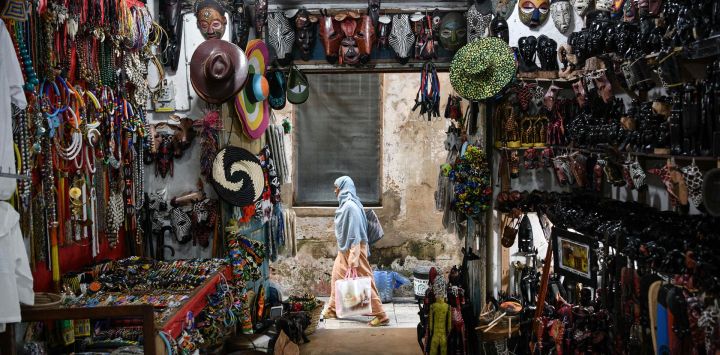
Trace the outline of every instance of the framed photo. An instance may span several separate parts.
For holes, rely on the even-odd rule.
[[[591,238],[569,231],[553,227],[552,231],[554,271],[558,274],[573,281],[580,282],[587,286],[596,287],[597,281],[597,265],[596,254],[594,253],[595,243]]]

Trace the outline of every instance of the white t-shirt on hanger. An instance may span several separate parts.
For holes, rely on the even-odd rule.
[[[23,89],[24,81],[20,65],[16,54],[12,40],[2,19],[0,19],[0,46],[3,50],[0,53],[0,167],[4,173],[16,173],[16,164],[13,141],[12,126],[12,112],[11,103],[22,109],[27,108],[27,103]],[[0,200],[8,200],[16,190],[16,180],[11,178],[4,178],[0,177]]]

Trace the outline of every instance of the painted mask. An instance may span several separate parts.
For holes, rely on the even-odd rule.
[[[623,21],[628,22],[634,22],[637,16],[638,12],[637,6],[635,2],[636,1],[631,0],[629,1],[625,1],[625,3],[623,7]]]
[[[592,0],[571,0],[573,5],[573,7],[576,13],[581,16],[585,16],[590,9],[592,4]]]
[[[504,18],[506,20],[509,18],[513,11],[518,0],[492,0],[493,12]]]
[[[397,60],[402,64],[406,64],[414,50],[415,35],[412,32],[410,25],[409,16],[408,14],[396,14],[392,16],[392,25],[389,37],[389,43],[396,55]]]
[[[320,18],[319,31],[321,41],[324,47],[327,61],[332,64],[336,63],[338,60],[338,56],[343,35],[341,31],[339,22],[335,21],[333,17],[326,14]]]
[[[359,63],[360,59],[360,52],[354,36],[356,32],[358,24],[357,20],[350,16],[346,16],[341,23],[341,27],[344,37],[341,42],[340,55],[340,64],[344,64],[355,65]]]
[[[509,29],[508,24],[506,20],[500,16],[495,16],[490,25],[490,32],[491,36],[500,38],[509,44]]]
[[[270,45],[275,51],[278,62],[282,65],[289,65],[293,58],[293,45],[295,41],[295,33],[292,28],[288,19],[280,12],[273,12],[268,14],[268,41]]]
[[[626,1],[624,0],[613,0],[613,4],[611,10],[611,17],[612,19],[616,19],[623,18],[624,16],[624,6]]]
[[[476,5],[472,5],[468,10],[466,14],[467,24],[467,32],[468,42],[472,42],[474,40],[485,36],[487,30],[492,19],[492,14],[483,14],[478,11]]]
[[[360,54],[360,60],[363,64],[369,61],[372,49],[377,39],[372,19],[370,16],[365,15],[361,18],[359,26],[355,32],[354,38],[357,44]]]
[[[340,57],[340,64],[356,65],[360,63],[360,52],[357,43],[353,37],[346,37],[341,40]]]
[[[519,9],[519,15],[521,22],[531,28],[536,28],[545,23],[549,14],[549,0],[521,0],[518,5]]]
[[[316,24],[318,20],[317,17],[310,15],[307,10],[302,9],[298,13],[295,18],[296,43],[300,50],[302,59],[306,61],[310,59],[315,45],[315,40]]]
[[[453,12],[454,13],[449,13],[444,16],[441,21],[440,40],[442,47],[449,51],[456,51],[466,43],[467,39],[467,31],[464,17],[461,13]]]
[[[557,0],[552,2],[550,9],[552,18],[556,28],[562,33],[565,33],[569,30],[572,23],[572,6],[568,0]]]
[[[596,0],[596,2],[595,9],[600,11],[611,12],[613,7],[614,1],[615,0]]]
[[[227,21],[224,8],[220,4],[213,0],[207,0],[196,3],[195,13],[197,18],[197,26],[202,35],[205,39],[222,39],[226,29]]]

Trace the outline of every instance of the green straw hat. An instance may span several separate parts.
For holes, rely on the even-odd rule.
[[[482,100],[498,94],[515,77],[516,69],[516,63],[511,48],[503,40],[493,37],[485,37],[469,43],[460,49],[453,58],[450,70],[450,80],[453,87],[461,96],[469,100]]]

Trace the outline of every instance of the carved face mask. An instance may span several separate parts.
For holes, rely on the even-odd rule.
[[[600,11],[611,12],[613,7],[614,1],[615,0],[596,0],[596,4],[595,9]]]
[[[390,35],[388,39],[391,47],[395,53],[398,61],[402,64],[407,63],[413,51],[415,38],[410,26],[409,15],[407,14],[397,14],[392,16],[392,22]]]
[[[355,18],[347,15],[341,23],[341,27],[344,37],[341,42],[340,56],[340,64],[344,64],[355,65],[359,63],[360,59],[360,54],[357,42],[354,37],[358,24]]]
[[[324,47],[327,61],[332,64],[336,63],[338,60],[340,45],[343,38],[339,23],[335,21],[333,17],[326,14],[320,18],[319,31],[321,40]]]
[[[611,17],[612,19],[616,19],[620,18],[624,16],[624,6],[626,1],[624,0],[613,0],[613,4],[611,10]]]
[[[212,0],[207,0],[197,4],[196,9],[197,25],[202,35],[206,39],[222,39],[226,29],[227,21],[225,14],[225,10],[216,2]]]
[[[575,11],[578,15],[583,16],[585,16],[590,9],[592,1],[593,0],[571,0]]]
[[[500,38],[507,43],[509,43],[509,28],[506,20],[500,16],[496,16],[491,22],[490,27],[490,32],[491,36]]]
[[[448,13],[441,20],[440,40],[442,47],[449,51],[456,51],[466,43],[467,39],[467,32],[465,20],[461,13]]]
[[[556,28],[562,33],[568,31],[572,22],[572,15],[571,10],[572,6],[568,0],[560,0],[552,2],[550,9],[552,18]]]
[[[518,0],[492,0],[493,12],[497,14],[506,20],[509,18],[513,11]]]
[[[468,10],[466,14],[467,24],[467,32],[468,42],[472,42],[474,40],[479,38],[484,37],[487,30],[492,19],[492,14],[482,14],[478,11],[476,6],[472,5]]]
[[[370,16],[371,21],[373,25],[373,26],[377,26],[379,22],[379,18],[380,16],[379,14],[381,2],[380,0],[369,0],[368,3],[368,16]]]
[[[375,28],[372,21],[371,17],[366,15],[361,18],[359,26],[356,31],[354,37],[358,47],[360,54],[360,61],[363,63],[367,63],[369,61],[372,49],[376,41],[376,37]]]
[[[295,18],[296,42],[297,45],[300,49],[302,59],[306,61],[310,59],[314,48],[315,40],[316,24],[318,20],[316,16],[312,16],[304,9],[299,11]]]
[[[357,43],[353,37],[346,37],[341,40],[340,57],[340,64],[357,65],[360,61],[360,52]]]
[[[633,0],[629,0],[631,1],[625,1],[625,3],[623,7],[623,21],[626,22],[634,22],[637,16],[638,11],[637,6]]]
[[[275,51],[278,61],[282,65],[288,65],[293,59],[292,53],[295,40],[295,34],[287,18],[280,12],[268,13],[268,41]]]
[[[239,46],[242,49],[246,48],[247,43],[248,39],[250,22],[249,13],[246,13],[245,9],[244,0],[234,0],[234,12],[232,17],[233,21],[233,31],[232,42]]]
[[[519,9],[519,15],[521,22],[531,28],[535,28],[545,23],[549,14],[549,0],[521,0],[518,5]]]

